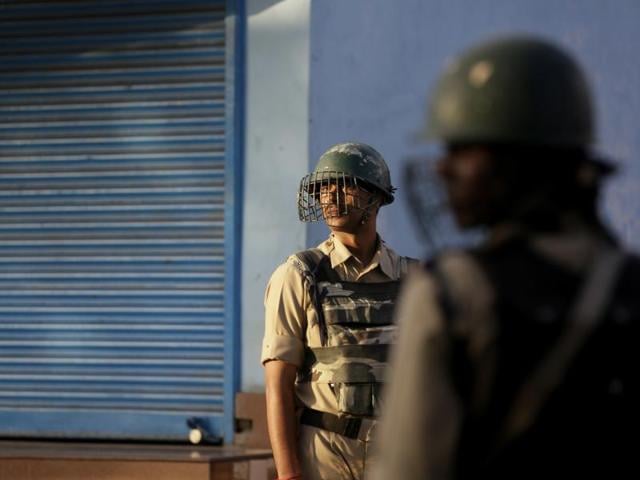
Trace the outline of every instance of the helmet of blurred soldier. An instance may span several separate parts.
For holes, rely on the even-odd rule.
[[[364,143],[352,142],[345,142],[334,145],[322,154],[313,172],[307,175],[301,180],[298,195],[298,207],[300,221],[314,221],[323,218],[320,212],[321,207],[316,198],[321,185],[331,182],[335,182],[360,188],[380,194],[381,200],[379,205],[386,205],[394,202],[394,193],[396,189],[392,186],[389,169],[382,155],[372,147]]]
[[[526,36],[513,36],[490,41],[471,48],[449,64],[439,80],[431,98],[427,116],[426,137],[450,144],[503,144],[568,148],[587,148],[594,142],[594,118],[589,87],[582,69],[570,55],[555,45],[539,38]]]
[[[572,56],[556,45],[538,37],[517,35],[500,38],[477,44],[454,59],[442,73],[430,98],[424,136],[444,143],[448,152],[438,162],[437,171],[447,190],[448,203],[460,227],[489,226],[507,219],[532,223],[535,216],[537,223],[556,217],[559,211],[575,213],[592,223],[597,222],[595,205],[598,197],[601,180],[616,169],[613,165],[593,153],[595,125],[591,94],[585,74]],[[426,229],[430,220],[423,207],[412,208]]]

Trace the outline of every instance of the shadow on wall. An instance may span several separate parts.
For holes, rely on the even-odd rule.
[[[275,5],[286,0],[248,0],[246,10],[247,8],[247,15],[250,16],[260,13],[263,11],[268,9]]]

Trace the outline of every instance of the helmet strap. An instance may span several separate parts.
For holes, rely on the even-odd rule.
[[[363,207],[355,207],[363,212],[361,217],[360,224],[363,225],[367,223],[371,217],[372,211],[375,207],[376,210],[379,209],[380,204],[380,200],[378,196],[373,196],[367,205]]]

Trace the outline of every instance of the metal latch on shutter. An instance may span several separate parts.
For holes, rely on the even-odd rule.
[[[187,418],[186,424],[189,429],[189,441],[193,444],[223,445],[223,437],[211,434],[205,420],[201,418],[193,417]]]

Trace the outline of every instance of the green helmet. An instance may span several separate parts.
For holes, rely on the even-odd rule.
[[[393,203],[395,188],[391,185],[390,173],[387,165],[381,154],[372,147],[366,144],[354,142],[338,143],[329,148],[320,158],[314,171],[301,179],[298,195],[298,202],[299,216],[302,221],[314,221],[322,218],[320,202],[317,197],[320,185],[332,181],[337,181],[347,185],[359,186],[366,190],[379,192],[382,196],[381,205]]]
[[[589,89],[583,72],[571,56],[556,46],[540,39],[523,36],[515,36],[484,43],[465,52],[450,65],[441,76],[434,92],[428,111],[427,136],[449,143],[492,143],[534,145],[554,147],[586,147],[593,142],[594,123]]]

